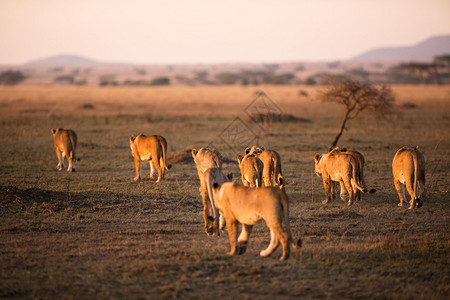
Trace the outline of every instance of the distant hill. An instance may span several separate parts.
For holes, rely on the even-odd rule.
[[[69,65],[73,66],[78,65],[87,65],[100,64],[97,61],[80,56],[74,55],[55,55],[57,56],[53,56],[28,62],[26,65],[41,66],[56,66]]]
[[[416,45],[403,47],[380,48],[369,51],[359,55],[350,59],[352,61],[369,61],[392,60],[418,60],[431,59],[435,56],[445,54],[450,54],[450,35],[443,36],[438,36],[430,38]]]

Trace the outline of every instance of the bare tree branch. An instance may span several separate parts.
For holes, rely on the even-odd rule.
[[[395,98],[390,88],[384,85],[376,85],[366,82],[355,81],[348,78],[340,80],[328,79],[328,84],[324,91],[319,93],[318,99],[323,102],[331,102],[343,105],[346,107],[346,111],[338,133],[332,144],[333,148],[336,145],[344,130],[346,122],[359,116],[362,111],[370,111],[377,116],[382,117],[391,112],[392,112]]]

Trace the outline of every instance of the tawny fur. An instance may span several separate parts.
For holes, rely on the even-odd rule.
[[[65,129],[59,128],[57,129],[52,129],[51,131],[53,136],[54,146],[58,161],[57,169],[61,170],[65,168],[64,159],[65,157],[68,161],[68,167],[67,171],[71,172],[75,171],[74,163],[76,159],[76,155],[77,137],[76,133],[70,129]]]
[[[219,235],[219,231],[216,219],[213,223],[208,217],[208,213],[211,200],[208,191],[208,185],[207,181],[216,178],[219,182],[223,182],[222,180],[227,177],[223,174],[221,169],[223,164],[223,160],[221,155],[219,152],[205,148],[202,148],[198,150],[194,149],[192,151],[192,155],[194,159],[196,166],[198,175],[200,182],[200,189],[204,211],[204,215],[205,229],[208,235],[214,234]],[[206,176],[204,176],[204,173],[209,169],[214,169]]]
[[[280,156],[276,151],[270,150],[265,150],[263,147],[253,146],[246,149],[245,152],[247,154],[252,154],[259,158],[262,162],[264,167],[263,168],[263,174],[262,176],[263,186],[275,186],[279,185],[278,179],[280,174],[282,175],[281,164],[281,160]]]
[[[129,139],[131,152],[133,157],[136,171],[136,177],[133,179],[136,181],[142,178],[141,173],[141,165],[142,161],[149,161],[150,167],[150,178],[155,180],[155,170],[157,173],[157,183],[164,179],[165,171],[171,168],[171,165],[166,165],[166,160],[167,142],[165,138],[158,135],[146,136],[140,133],[136,138],[131,135]]]
[[[230,182],[220,185],[215,182],[213,189],[216,208],[224,217],[228,231],[231,248],[229,255],[241,254],[245,252],[252,226],[263,219],[270,230],[271,236],[271,240],[268,247],[260,252],[260,256],[268,256],[274,251],[281,241],[283,249],[281,260],[289,259],[290,251],[290,246],[292,242],[292,237],[289,222],[289,201],[285,192],[279,187],[263,187],[258,189],[240,186]],[[237,234],[238,223],[242,223],[242,231],[238,239]],[[301,240],[297,240],[299,241],[293,245],[295,249],[299,249],[301,244]],[[283,221],[285,225],[285,229],[283,229]]]
[[[213,209],[217,206],[215,204],[214,195],[212,189],[213,183],[222,184],[231,180],[231,174],[226,176],[223,172],[221,168],[214,167],[212,168],[208,168],[202,175],[201,188],[203,207],[204,208],[203,213],[205,224],[205,229],[208,235],[220,235],[220,230],[224,230],[224,220],[223,215],[219,215],[217,209]]]
[[[263,170],[264,166],[262,162],[259,158],[252,154],[243,156],[239,155],[237,158],[241,174],[241,179],[244,186],[256,187],[260,187],[262,184],[262,178]]]
[[[314,155],[315,165],[315,172],[318,176],[322,176],[326,198],[323,203],[328,203],[331,199],[331,187],[332,181],[336,181],[340,183],[341,187],[341,198],[343,197],[344,189],[346,189],[349,195],[348,206],[352,205],[355,199],[355,195],[358,189],[363,192],[372,194],[376,192],[376,189],[368,190],[359,182],[357,174],[359,173],[359,165],[353,155],[342,153],[338,151],[327,153],[322,155],[318,154]]]
[[[358,171],[356,175],[358,183],[362,186],[365,186],[364,170],[365,160],[364,156],[359,152],[354,150],[349,150],[345,148],[334,147],[336,148],[331,148],[330,147],[329,152],[341,152],[343,153],[352,155],[356,160],[358,164],[358,168],[359,172]],[[355,200],[360,202],[361,198],[361,191],[358,189],[355,194]],[[345,191],[345,186],[341,185],[341,201],[345,201],[344,195],[346,190]],[[332,183],[332,190],[331,194],[333,199],[335,197],[336,185]]]
[[[409,209],[416,207],[421,207],[423,203],[421,197],[425,189],[425,160],[423,154],[419,151],[417,147],[413,148],[403,147],[397,151],[392,162],[392,168],[394,180],[394,184],[400,200],[399,206],[402,206],[405,201],[406,203],[405,190],[405,185],[408,192],[411,197]]]

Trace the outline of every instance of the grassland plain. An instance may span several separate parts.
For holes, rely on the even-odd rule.
[[[289,86],[285,87],[268,86],[250,87],[231,86],[127,88],[119,87],[19,87],[0,87],[0,298],[117,298],[142,299],[175,298],[268,299],[317,298],[321,299],[382,298],[446,299],[450,298],[449,237],[449,212],[450,87],[426,86],[394,86],[398,107],[395,114],[379,120],[369,116],[351,121],[339,144],[363,152],[367,161],[365,173],[368,187],[378,189],[375,195],[363,195],[362,201],[349,207],[339,200],[323,206],[324,193],[321,179],[314,174],[313,154],[326,150],[336,132],[343,113],[340,107],[313,101],[320,87]],[[269,232],[263,222],[255,226],[245,255],[233,257],[226,256],[229,246],[227,232],[218,237],[207,237],[203,227],[201,198],[198,189],[199,183],[193,161],[175,161],[161,184],[148,180],[133,182],[134,168],[127,137],[141,133],[164,135],[168,140],[169,154],[213,144],[233,161],[239,153],[227,146],[242,145],[242,141],[222,143],[231,133],[229,124],[246,118],[244,110],[253,102],[256,90],[262,90],[275,102],[280,110],[312,121],[263,124],[262,128],[243,121],[238,126],[247,126],[258,138],[254,141],[280,152],[291,207],[290,222],[294,237],[302,237],[303,249],[284,262],[279,262],[280,248],[269,258],[262,258],[257,254],[269,243]],[[404,145],[417,146],[424,152],[427,164],[427,191],[422,209],[409,210],[397,206],[398,200],[393,184],[390,164],[397,149]],[[50,128],[73,128],[79,135],[77,173],[57,172]],[[223,168],[239,179],[238,164],[228,163]]]

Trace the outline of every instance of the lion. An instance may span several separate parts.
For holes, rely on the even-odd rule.
[[[222,155],[218,152],[217,151],[206,148],[202,148],[197,151],[196,149],[192,149],[192,155],[194,159],[198,173],[199,178],[201,181],[201,176],[205,170],[206,171],[209,168],[218,167],[216,168],[221,168],[223,164],[223,160]]]
[[[65,157],[68,161],[68,167],[67,172],[75,172],[74,162],[76,158],[77,134],[71,129],[65,129],[59,128],[57,129],[51,129],[52,135],[53,133],[54,146],[58,160],[57,169],[61,171],[65,167],[64,162]]]
[[[405,185],[408,192],[411,197],[409,210],[417,206],[419,209],[423,204],[421,197],[425,189],[425,160],[423,154],[418,149],[418,147],[412,148],[402,147],[395,154],[392,164],[392,168],[394,180],[394,184],[400,199],[398,206],[402,206],[405,201],[406,203],[405,190],[404,191]]]
[[[231,248],[229,255],[241,254],[245,253],[249,237],[254,224],[262,220],[265,221],[270,230],[271,240],[269,245],[266,249],[261,251],[260,255],[264,257],[273,253],[281,241],[283,249],[280,260],[288,259],[290,254],[290,247],[291,243],[296,250],[300,249],[301,245],[301,239],[293,244],[289,221],[289,201],[285,192],[280,188],[284,184],[281,176],[281,183],[279,187],[268,187],[254,188],[239,186],[234,183],[228,182],[221,184],[214,182],[213,187],[214,200],[213,207],[223,215],[228,231]],[[242,223],[242,232],[237,239],[237,231],[238,223]],[[285,225],[285,231],[282,225],[283,221]]]
[[[238,155],[237,159],[238,161],[241,174],[241,179],[244,186],[256,187],[260,187],[262,183],[262,175],[264,166],[261,160],[254,155],[252,153],[251,155],[247,155],[243,157],[242,155]]]
[[[232,177],[232,173],[225,175],[221,168],[213,167],[209,168],[202,174],[201,187],[203,206],[204,209],[203,212],[205,224],[205,229],[208,235],[220,235],[220,230],[224,230],[224,219],[222,214],[217,215],[217,211],[214,209],[215,205],[214,196],[212,188],[214,182],[221,184],[231,181]],[[219,217],[220,223],[217,220]],[[210,217],[212,214],[212,220]]]
[[[167,142],[165,138],[159,135],[145,136],[144,134],[140,134],[136,137],[130,135],[129,139],[131,152],[133,157],[136,171],[136,177],[134,178],[135,182],[141,178],[141,161],[149,161],[150,167],[150,179],[156,179],[155,170],[158,174],[157,181],[155,182],[160,182],[164,177],[165,171],[170,169],[171,165],[166,165],[166,160]]]
[[[262,179],[264,186],[274,186],[279,185],[278,179],[280,174],[282,175],[281,164],[281,160],[280,156],[276,151],[270,150],[265,150],[263,147],[253,146],[245,149],[245,155],[253,154],[257,157],[262,161],[264,166],[263,171]]]
[[[363,192],[372,194],[376,192],[375,188],[370,190],[362,186],[357,177],[359,170],[359,166],[354,156],[337,151],[333,151],[322,155],[318,154],[314,155],[315,163],[315,172],[319,177],[322,176],[326,198],[322,203],[327,204],[331,199],[331,181],[336,181],[340,182],[341,188],[341,198],[344,198],[345,188],[348,192],[349,196],[348,205],[350,206],[354,203],[356,191],[359,190]]]
[[[207,181],[211,179],[210,176],[217,177],[218,182],[222,182],[222,180],[226,176],[219,174],[218,170],[222,173],[221,169],[223,164],[223,159],[220,153],[214,150],[211,150],[207,148],[202,148],[197,151],[196,149],[192,149],[192,154],[194,161],[196,165],[198,175],[200,182],[200,193],[201,193],[204,211],[204,215],[205,229],[208,235],[215,234],[219,235],[218,227],[217,222],[212,223],[208,218],[209,204],[211,200],[210,197],[211,193],[208,192],[208,185]],[[213,175],[210,174],[205,177],[204,174],[208,169],[215,169],[212,171]]]
[[[352,155],[356,160],[358,164],[358,168],[359,172],[356,175],[358,182],[361,186],[365,186],[364,170],[365,160],[364,156],[359,152],[355,150],[349,150],[345,148],[340,149],[339,147],[329,148],[329,152],[335,152],[339,151],[339,152]],[[361,198],[361,191],[357,190],[355,196],[355,200],[360,202]],[[332,195],[333,199],[335,197],[334,192],[336,190],[334,184],[332,184]],[[345,191],[345,187],[341,185],[341,191]],[[343,194],[341,192],[341,194],[341,200],[346,201],[344,200],[346,199],[342,198]]]

